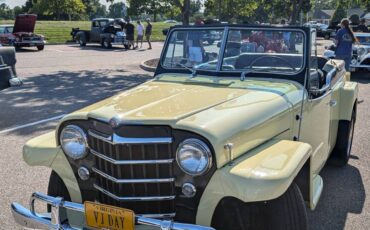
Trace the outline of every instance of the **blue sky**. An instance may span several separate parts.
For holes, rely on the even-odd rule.
[[[0,0],[0,3],[5,3],[11,7],[12,9],[15,6],[19,6],[23,5],[26,1],[27,0]],[[103,4],[109,5],[106,2],[106,0],[98,0]],[[116,0],[113,2],[121,2],[125,0],[123,0]]]

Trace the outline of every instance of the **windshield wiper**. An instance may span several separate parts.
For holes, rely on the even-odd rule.
[[[185,64],[172,62],[169,64],[173,65],[174,64],[176,66],[180,66],[190,71],[191,73],[191,78],[194,78],[197,74],[197,68],[195,66],[191,67],[186,66]]]

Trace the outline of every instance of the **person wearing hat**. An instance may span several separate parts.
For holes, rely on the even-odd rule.
[[[151,41],[152,29],[152,25],[150,21],[150,18],[147,18],[146,23],[147,21],[147,25],[145,29],[145,33],[146,39],[149,45],[149,48],[147,49],[152,49]]]
[[[368,27],[366,25],[366,19],[364,18],[362,18],[360,22],[360,24],[357,28],[358,32],[361,32],[368,33],[369,31]]]

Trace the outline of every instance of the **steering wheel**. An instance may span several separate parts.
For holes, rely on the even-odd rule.
[[[272,56],[266,55],[268,56],[261,56],[257,58],[250,63],[248,67],[248,69],[252,69],[253,65],[257,62],[265,58],[274,58],[282,61],[289,67],[294,71],[296,71],[296,68],[287,60],[281,57],[274,55],[270,55]]]

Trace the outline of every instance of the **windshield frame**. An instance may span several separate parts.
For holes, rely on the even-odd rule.
[[[170,39],[173,34],[178,31],[207,30],[223,30],[220,49],[220,54],[217,59],[217,65],[216,70],[211,70],[197,69],[197,73],[214,77],[239,77],[244,70],[222,70],[222,64],[223,64],[226,46],[230,30],[246,29],[253,30],[266,30],[284,32],[285,29],[288,32],[301,32],[304,40],[302,43],[303,47],[302,59],[302,65],[300,69],[294,72],[278,72],[260,71],[253,73],[253,77],[266,77],[266,75],[273,76],[279,78],[293,80],[297,81],[301,83],[304,82],[303,76],[302,79],[294,79],[293,76],[302,75],[305,73],[308,65],[308,58],[310,55],[310,43],[311,45],[310,37],[306,35],[311,33],[311,29],[307,27],[295,26],[278,26],[240,25],[234,24],[236,25],[212,25],[190,26],[175,26],[171,27],[167,35],[162,52],[160,56],[160,60],[154,76],[165,73],[180,73],[189,74],[189,70],[179,67],[172,67],[164,66],[164,61],[168,48],[169,50]]]

